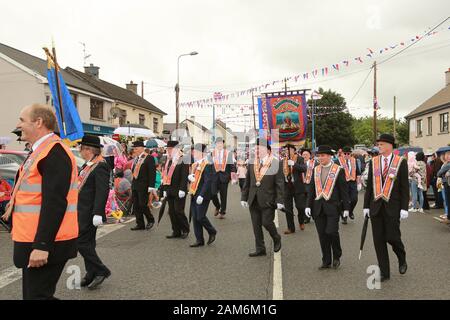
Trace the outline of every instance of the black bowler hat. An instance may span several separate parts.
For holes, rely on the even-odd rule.
[[[342,148],[342,151],[345,153],[351,153],[352,151],[351,147],[347,146],[346,146]]]
[[[301,154],[306,151],[307,152],[311,155],[312,155],[312,151],[311,150],[307,148],[303,148],[302,150],[301,148]]]
[[[383,142],[390,143],[395,148],[396,146],[395,139],[392,135],[388,134],[381,134],[377,140],[377,142]]]
[[[334,155],[334,153],[330,146],[326,145],[322,145],[320,146],[319,146],[317,151],[316,154],[325,154]]]
[[[100,139],[98,136],[90,135],[84,135],[81,142],[80,141],[80,145],[88,146],[97,148],[101,148],[104,146],[100,143]]]
[[[139,140],[136,140],[138,141],[134,141],[132,144],[132,147],[145,147],[143,141]]]
[[[205,152],[207,146],[205,145],[207,144],[198,143],[194,145],[194,150],[199,150],[197,151]]]
[[[264,139],[257,138],[256,143],[256,145],[265,147],[269,150],[271,150],[271,147],[268,140]]]
[[[172,141],[168,141],[167,144],[167,148],[172,147],[174,147],[178,145],[179,143],[180,142],[176,141],[170,140]]]

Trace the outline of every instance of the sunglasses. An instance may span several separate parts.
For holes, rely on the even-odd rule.
[[[351,155],[351,153],[344,153],[344,155]]]

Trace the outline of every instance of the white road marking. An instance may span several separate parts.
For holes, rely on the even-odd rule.
[[[22,278],[22,270],[13,266],[12,266],[0,271],[0,289],[5,287],[10,284]],[[132,218],[123,223],[117,224],[109,224],[105,225],[98,229],[96,238],[97,240],[107,235],[112,232],[116,231],[122,228],[127,224],[135,220],[135,218]]]
[[[283,300],[282,268],[281,257],[281,250],[278,252],[274,253],[273,272],[273,300]],[[277,228],[279,228],[278,212],[276,209],[275,215],[275,219],[274,221]]]

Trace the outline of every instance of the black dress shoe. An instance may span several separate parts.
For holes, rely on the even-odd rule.
[[[317,269],[322,270],[330,269],[331,268],[331,264],[323,264]]]
[[[145,228],[146,230],[150,230],[154,225],[154,222],[151,222],[147,223],[147,224]]]
[[[281,236],[280,236],[272,241],[274,241],[274,252],[279,252],[281,249]]]
[[[390,276],[386,276],[382,275],[380,277],[380,282],[382,282],[390,280]]]
[[[172,234],[165,237],[168,239],[172,239],[179,238],[182,236],[180,235]]]
[[[204,243],[200,242],[195,242],[195,243],[190,245],[191,248],[199,247],[204,246]]]
[[[407,269],[407,264],[406,262],[404,263],[399,265],[399,273],[402,274],[402,275],[406,273]]]
[[[182,239],[186,239],[188,237],[189,233],[190,232],[183,232],[180,237]]]
[[[96,288],[101,284],[103,283],[103,281],[108,277],[104,276],[96,276],[92,282],[88,285],[88,289],[92,290]]]
[[[343,218],[341,219],[343,219],[342,224],[347,224],[347,217]]]
[[[87,287],[93,280],[94,279],[90,279],[84,278],[81,281],[80,286],[83,287]]]
[[[355,217],[354,216],[353,212],[349,214],[350,219],[353,220],[354,220]]]
[[[216,234],[210,234],[209,237],[207,244],[208,245],[212,244],[214,242],[216,238]]]
[[[258,251],[260,252],[255,252],[249,253],[249,257],[255,257],[262,256],[266,256],[266,251]]]
[[[145,230],[145,228],[143,227],[142,227],[137,226],[133,227],[129,230],[134,231],[141,230]]]
[[[340,259],[335,259],[333,262],[333,268],[336,269],[340,266]]]

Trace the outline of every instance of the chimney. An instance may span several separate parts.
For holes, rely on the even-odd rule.
[[[450,67],[445,73],[446,82],[446,86],[449,86],[450,84]]]
[[[98,79],[99,79],[99,67],[95,66],[91,63],[90,66],[85,66],[84,69],[85,69],[85,73],[94,77]]]
[[[133,81],[129,81],[131,82],[128,84],[126,84],[126,89],[131,91],[136,94],[137,94],[137,92],[138,84],[133,83]]]
[[[195,122],[195,116],[190,116],[190,120],[194,122]]]

